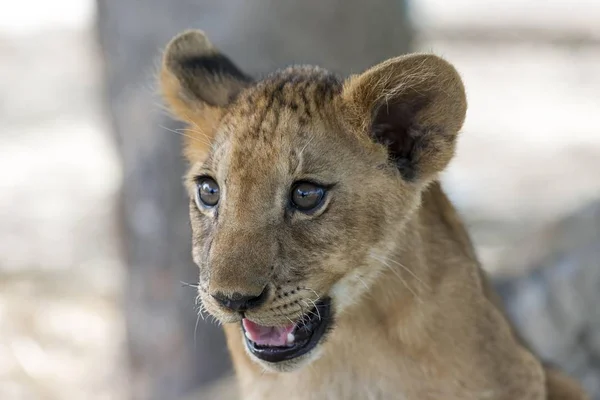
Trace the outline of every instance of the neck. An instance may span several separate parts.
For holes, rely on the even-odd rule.
[[[411,352],[417,354],[431,346],[431,337],[427,332],[436,324],[435,320],[444,307],[453,308],[457,288],[467,286],[469,290],[480,291],[482,282],[479,265],[469,238],[453,207],[446,197],[438,183],[435,183],[423,193],[422,206],[414,216],[408,221],[400,240],[395,244],[394,250],[385,256],[376,255],[377,261],[385,267],[383,271],[373,283],[367,295],[341,318],[339,324],[346,324],[351,331],[359,331],[366,326],[373,326],[377,332],[393,341],[395,346],[401,347],[404,355]]]

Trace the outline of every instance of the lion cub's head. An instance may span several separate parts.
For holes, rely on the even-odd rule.
[[[320,68],[292,67],[255,81],[238,69],[228,58],[216,51],[201,31],[188,31],[173,39],[166,50],[161,73],[162,93],[176,116],[187,123],[185,150],[190,166],[186,181],[190,199],[190,214],[193,231],[193,257],[200,270],[199,293],[205,309],[223,323],[239,323],[251,358],[274,370],[290,370],[317,356],[325,334],[335,327],[335,319],[344,317],[342,311],[360,299],[382,267],[379,257],[385,256],[418,206],[422,189],[447,165],[453,154],[458,131],[464,120],[466,104],[462,83],[454,67],[436,56],[419,54],[393,58],[359,75],[343,80]]]

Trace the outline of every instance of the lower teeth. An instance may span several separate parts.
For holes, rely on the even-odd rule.
[[[293,344],[295,339],[294,334],[290,332],[290,333],[287,334],[287,344],[290,345],[288,344]]]

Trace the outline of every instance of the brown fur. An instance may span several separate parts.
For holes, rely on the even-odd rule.
[[[200,31],[188,31],[174,39],[166,50],[161,77],[162,93],[176,116],[189,123],[185,151],[191,166],[185,183],[189,189],[194,259],[200,269],[199,296],[206,310],[224,324],[243,399],[509,399],[585,399],[583,392],[565,376],[544,370],[539,361],[519,342],[481,270],[468,235],[436,179],[452,157],[467,108],[464,89],[459,75],[449,63],[434,55],[418,54],[394,58],[344,82],[320,68],[294,66],[253,83],[214,48]],[[221,308],[210,295],[215,293],[257,295],[267,286],[270,290],[266,303],[245,313],[247,318],[264,325],[285,325],[298,318],[321,296],[331,296],[334,312],[333,329],[311,353],[287,362],[271,364],[253,358],[244,348],[239,314]],[[312,216],[288,210],[289,189],[295,181],[311,178],[332,185],[323,207]],[[210,175],[220,184],[221,198],[217,208],[206,209],[195,204],[197,176]]]

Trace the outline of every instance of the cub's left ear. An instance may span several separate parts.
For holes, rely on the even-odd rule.
[[[454,154],[457,135],[464,121],[467,107],[465,92],[460,76],[452,65],[437,56],[424,54],[413,54],[392,59],[382,63],[359,75],[350,77],[345,83],[342,96],[349,122],[360,130],[368,132],[373,140],[387,147],[390,158],[397,166],[406,181],[428,181],[445,168]]]

